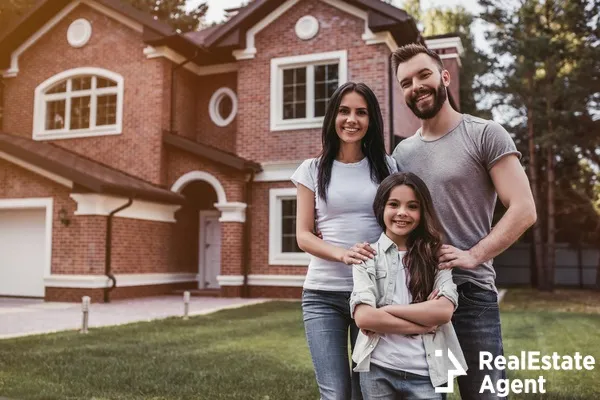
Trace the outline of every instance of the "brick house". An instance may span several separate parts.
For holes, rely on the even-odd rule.
[[[419,124],[407,108],[389,68],[389,55],[397,46],[411,42],[423,42],[413,20],[403,11],[378,0],[254,0],[224,24],[182,35],[173,31],[170,27],[118,0],[41,0],[33,10],[0,38],[0,55],[2,120],[0,127],[0,295],[38,297],[54,301],[77,301],[86,294],[96,301],[168,293],[183,289],[199,289],[221,296],[298,297],[309,258],[297,248],[294,232],[295,189],[288,178],[303,159],[316,156],[320,149],[320,129],[327,99],[336,87],[347,80],[363,81],[373,88],[382,106],[388,152],[399,137],[411,135]],[[456,78],[458,74],[460,42],[451,36],[428,39],[426,45],[439,51]],[[451,96],[458,101],[457,78],[451,87]]]

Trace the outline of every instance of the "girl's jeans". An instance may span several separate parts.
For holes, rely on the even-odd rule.
[[[365,400],[394,400],[398,399],[409,400],[442,400],[446,398],[444,394],[436,393],[429,376],[423,376],[402,371],[384,368],[371,363],[369,372],[364,372],[360,373],[361,386],[363,394]]]
[[[348,334],[353,349],[359,330],[350,315],[349,301],[351,292],[318,291],[305,289],[302,296],[303,317],[306,335],[320,392],[321,400],[362,400],[358,373],[351,372],[348,348]]]

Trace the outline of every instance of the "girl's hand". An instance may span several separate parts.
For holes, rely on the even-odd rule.
[[[360,254],[360,255],[364,257],[363,260],[367,261],[367,257],[372,259],[376,255],[376,251],[372,248],[368,242],[361,242],[363,243],[358,243],[353,246],[350,250]]]
[[[376,332],[364,329],[361,329],[361,332],[365,335],[370,338],[371,336],[376,334]]]

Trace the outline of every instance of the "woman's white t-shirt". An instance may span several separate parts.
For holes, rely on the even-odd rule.
[[[318,193],[317,165],[319,159],[309,159],[304,161],[290,178],[295,185],[301,184],[315,193],[315,215],[317,226],[321,233],[324,241],[336,246],[348,249],[358,242],[367,242],[372,243],[377,241],[382,231],[376,220],[373,210],[373,204],[378,184],[372,181],[367,157],[356,163],[343,163],[334,160],[327,195],[327,202],[323,202]],[[353,286],[352,271],[351,267],[341,262],[329,261],[311,255],[308,271],[304,284],[305,289],[332,291],[351,291]],[[395,162],[390,156],[385,157],[391,172],[397,172],[397,167]]]

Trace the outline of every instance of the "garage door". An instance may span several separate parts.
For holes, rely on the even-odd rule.
[[[19,209],[15,210],[5,209],[0,209],[0,296],[21,296],[44,297],[44,270],[46,254],[45,209]]]

